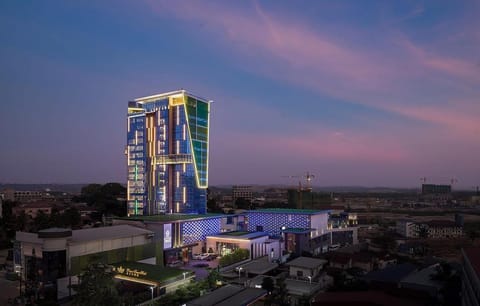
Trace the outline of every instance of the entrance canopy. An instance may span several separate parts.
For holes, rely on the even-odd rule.
[[[148,264],[136,262],[120,262],[122,263],[112,264],[114,273],[116,273],[115,278],[156,287],[162,287],[166,285],[189,277],[193,275],[192,271],[183,270],[179,269]]]

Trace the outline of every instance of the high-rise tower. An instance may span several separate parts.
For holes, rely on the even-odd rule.
[[[127,185],[127,202],[129,215],[151,215],[163,213],[191,213],[206,214],[206,190],[208,183],[209,118],[210,106],[210,101],[192,94],[184,90],[175,91],[136,99],[128,103],[127,146],[126,150],[128,174]]]

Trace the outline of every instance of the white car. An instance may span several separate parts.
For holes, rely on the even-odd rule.
[[[192,257],[193,259],[198,260],[204,260],[210,255],[207,253],[200,253],[202,254],[198,253],[200,254],[194,254]]]

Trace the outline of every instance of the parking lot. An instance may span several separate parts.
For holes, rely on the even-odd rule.
[[[208,275],[209,273],[209,269],[217,268],[219,263],[219,259],[217,257],[216,259],[210,260],[209,261],[205,260],[193,259],[188,262],[185,266],[181,267],[183,269],[194,271],[196,275],[196,280],[201,280],[205,279]]]

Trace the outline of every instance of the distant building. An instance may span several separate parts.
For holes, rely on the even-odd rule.
[[[39,213],[42,212],[47,215],[51,214],[53,208],[57,206],[56,202],[39,201],[35,202],[34,202],[22,204],[12,208],[12,213],[14,216],[18,216],[23,212],[28,216],[32,218],[32,219],[36,218]]]
[[[6,200],[20,202],[28,202],[39,201],[47,198],[51,198],[46,192],[40,191],[22,191],[16,190],[9,188],[3,190],[4,199]]]
[[[428,184],[422,184],[422,194],[426,195],[437,194],[450,194],[451,192],[451,185],[446,185]]]
[[[444,238],[457,238],[463,236],[463,227],[458,225],[454,222],[449,220],[434,220],[424,223],[427,227],[428,233],[428,237],[433,239]]]
[[[410,220],[400,220],[396,221],[396,232],[403,237],[410,238],[430,238],[434,239],[455,238],[463,236],[463,217],[459,215],[455,215],[455,222],[450,220],[433,220],[425,222],[414,222]]]
[[[253,198],[252,186],[242,185],[236,185],[232,186],[232,193],[233,203],[235,203],[237,199],[242,198],[248,202],[251,202]]]
[[[462,287],[461,297],[462,299],[462,306],[476,306],[480,305],[480,248],[472,248],[462,249],[462,262],[463,266]]]
[[[410,238],[418,237],[418,233],[416,225],[412,220],[397,220],[396,223],[396,233],[397,233],[403,237]]]
[[[127,184],[127,199],[128,215],[152,215],[164,213],[182,213],[205,214],[206,210],[208,179],[209,127],[210,101],[192,94],[184,90],[176,91],[139,98],[128,103],[127,129],[127,146],[126,150],[128,175]]]

